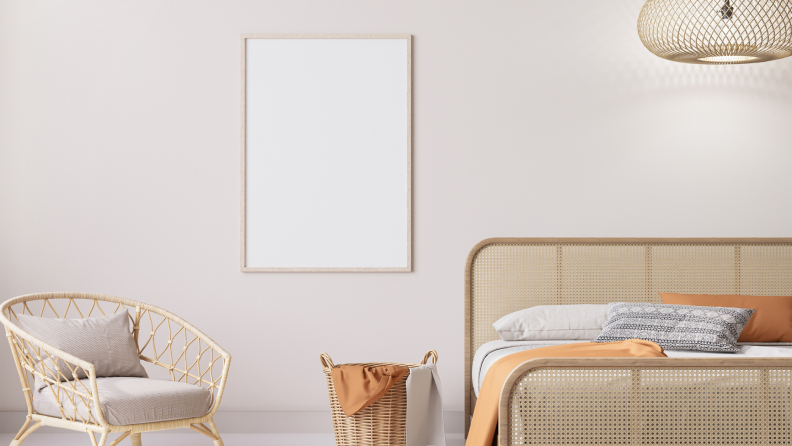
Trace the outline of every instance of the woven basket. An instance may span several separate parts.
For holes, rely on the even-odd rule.
[[[345,415],[338,401],[332,378],[332,368],[336,367],[327,353],[321,353],[320,359],[326,376],[336,442],[337,446],[404,446],[406,441],[407,400],[406,395],[406,381],[409,373],[392,387],[386,394],[373,404],[349,417]],[[365,363],[347,364],[367,367],[390,366],[417,367],[426,364],[430,357],[437,363],[438,356],[436,351],[432,350],[426,353],[420,364],[386,363]]]

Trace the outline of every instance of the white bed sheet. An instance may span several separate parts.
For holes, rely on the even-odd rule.
[[[472,365],[472,379],[475,394],[478,398],[479,389],[488,369],[498,360],[513,353],[538,348],[566,344],[592,341],[588,340],[554,340],[532,341],[512,341],[496,340],[484,344],[475,353]],[[737,343],[741,350],[736,353],[712,353],[696,351],[670,350],[664,350],[668,357],[677,358],[737,357],[792,357],[792,343]]]

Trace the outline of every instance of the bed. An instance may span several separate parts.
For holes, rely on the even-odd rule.
[[[754,354],[656,358],[545,358],[528,361],[513,370],[500,393],[497,442],[501,445],[579,445],[602,444],[641,445],[697,444],[792,445],[792,358],[784,356],[792,346],[743,346]],[[500,339],[491,324],[508,313],[538,305],[601,304],[612,302],[639,302],[660,303],[658,292],[702,294],[792,295],[792,238],[734,239],[497,238],[482,241],[472,249],[465,268],[465,421],[467,433],[477,394],[472,378],[474,354],[486,343]],[[508,344],[498,350],[520,346]]]

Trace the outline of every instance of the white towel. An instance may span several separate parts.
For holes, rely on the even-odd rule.
[[[407,406],[406,439],[406,446],[446,446],[445,438],[443,412],[440,381],[436,366],[432,363],[411,369],[406,384]]]

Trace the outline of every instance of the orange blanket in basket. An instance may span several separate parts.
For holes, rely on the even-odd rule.
[[[341,365],[332,369],[332,379],[339,403],[346,416],[350,416],[364,409],[378,400],[397,382],[410,372],[407,367],[390,365],[386,366],[373,367],[350,365]]]
[[[637,339],[605,343],[578,343],[539,348],[520,352],[509,355],[499,360],[492,365],[487,372],[481,387],[467,439],[466,446],[491,446],[498,421],[498,406],[502,388],[509,374],[518,366],[524,362],[531,359],[554,357],[666,357],[661,347],[653,342]]]

